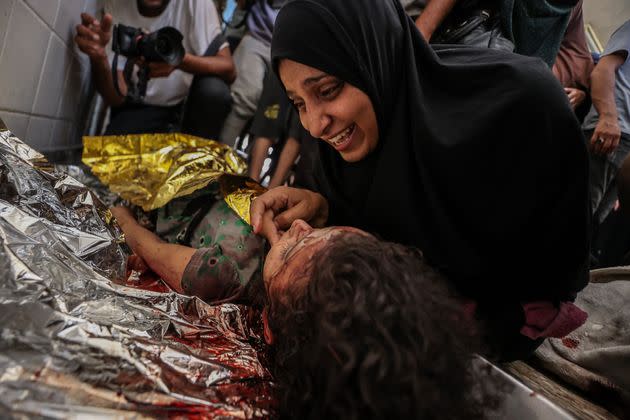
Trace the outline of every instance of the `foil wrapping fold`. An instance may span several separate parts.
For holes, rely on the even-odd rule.
[[[126,255],[121,245],[121,233],[107,209],[92,192],[75,179],[47,164],[41,155],[4,130],[0,132],[0,403],[4,414],[16,418],[31,417],[64,418],[80,416],[85,417],[147,418],[158,417],[248,418],[267,417],[273,413],[272,382],[266,366],[259,314],[248,308],[230,304],[211,306],[196,298],[174,293],[157,279],[125,276]]]
[[[247,165],[233,149],[218,142],[188,135],[167,133],[169,134],[145,134],[118,136],[84,137],[83,161],[91,170],[110,190],[129,202],[149,211],[162,207],[174,198],[185,196],[214,182],[220,183],[227,203],[245,220],[249,223],[249,206],[253,198],[265,190],[245,176]]]
[[[252,201],[267,190],[264,187],[247,177],[224,174],[219,179],[220,193],[230,208],[242,219],[247,223],[251,225],[250,214],[250,209]]]

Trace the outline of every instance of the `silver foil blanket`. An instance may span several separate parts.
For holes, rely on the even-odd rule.
[[[197,299],[172,292],[156,279],[126,278],[126,255],[121,245],[121,234],[106,207],[84,185],[46,163],[43,157],[6,131],[0,131],[0,406],[14,418],[31,417],[59,418],[86,417],[142,418],[147,417],[249,418],[270,416],[273,410],[272,381],[264,363],[264,349],[258,314],[251,309],[231,304],[212,306]]]

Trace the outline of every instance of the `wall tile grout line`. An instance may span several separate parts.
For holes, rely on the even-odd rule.
[[[52,40],[53,36],[50,34],[44,59],[41,71],[40,72],[38,83],[36,89],[35,95],[33,101],[30,114],[33,115],[38,99],[40,95],[40,91],[46,68],[48,58],[51,53],[52,45]]]
[[[8,30],[7,33],[5,33],[2,45],[0,48],[0,62],[1,62],[6,46],[6,44],[8,36]],[[18,0],[15,0],[12,4],[11,10],[9,14],[9,18],[7,21],[7,30],[9,26],[13,17],[13,14],[16,6],[14,5],[16,4]]]
[[[16,0],[16,2],[19,1],[36,16],[39,21],[44,24],[44,26],[54,32],[54,28],[51,27],[43,18],[30,4],[23,0]],[[59,5],[58,8],[59,10]]]
[[[52,32],[56,34],[65,46],[71,50],[73,50],[74,43],[73,41],[69,44],[62,38],[60,34],[57,34],[57,33],[54,28],[51,28]],[[53,26],[56,26],[59,15],[62,11],[62,9],[61,2],[65,0],[60,0],[55,17],[55,22],[54,20]],[[73,33],[75,33],[75,29],[73,25],[72,29]],[[74,50],[73,53],[74,55]]]
[[[55,14],[55,18],[52,26],[45,22],[45,21],[33,7],[24,0],[15,0],[20,1],[30,10],[34,13],[41,22],[43,22],[46,27],[50,29],[51,32],[59,38],[63,44],[73,52],[73,55],[76,55],[73,49],[73,43],[70,44],[65,40],[56,32],[54,27],[59,17],[59,13],[61,13],[61,3],[63,0],[60,1],[57,6],[57,10]],[[74,33],[74,27],[73,30]]]
[[[60,119],[62,114],[63,108],[64,101],[66,92],[67,93],[66,89],[72,75],[72,68],[74,64],[74,60],[76,59],[73,54],[65,74],[64,77],[62,89],[62,94],[58,103],[55,115]]]
[[[0,105],[0,115],[11,121],[26,143],[43,152],[81,151],[82,143],[81,138],[84,130],[83,109],[87,102],[90,80],[90,63],[88,58],[78,50],[74,41],[78,17],[67,13],[86,11],[97,15],[103,9],[102,0],[54,0],[54,4],[48,0],[0,0],[3,19],[13,37],[3,36],[0,42],[0,63],[17,78],[15,82],[5,81],[1,88],[8,94]],[[31,51],[33,42],[27,42],[31,36],[38,41],[37,51]],[[25,72],[22,65],[37,61],[38,65],[30,68]],[[24,35],[17,39],[16,32],[19,28]],[[37,53],[37,57],[31,57],[31,53]],[[25,42],[20,41],[26,36]]]
[[[0,107],[0,112],[25,116],[28,117],[34,117],[48,119],[58,121],[56,120],[64,121],[72,123],[74,119],[66,117],[59,117],[42,114],[31,113],[4,108]]]

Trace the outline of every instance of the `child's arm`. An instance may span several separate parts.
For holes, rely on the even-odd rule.
[[[181,282],[185,270],[192,257],[196,250],[192,248],[174,244],[170,244],[163,241],[156,235],[138,223],[129,209],[125,207],[115,207],[111,209],[112,213],[116,218],[124,234],[127,243],[134,253],[144,260],[146,264],[178,293],[184,293]]]

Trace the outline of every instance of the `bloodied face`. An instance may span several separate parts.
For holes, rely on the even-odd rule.
[[[311,262],[315,255],[338,236],[350,233],[367,235],[367,233],[353,227],[332,227],[321,229],[314,229],[302,220],[295,220],[291,227],[272,247],[266,257],[263,273],[264,282],[270,297],[274,297],[283,292],[287,286],[308,278],[308,274],[313,268]]]
[[[318,269],[311,264],[317,254],[333,241],[344,235],[351,234],[369,235],[367,233],[353,227],[332,227],[321,229],[314,229],[302,220],[295,220],[291,227],[272,247],[266,257],[263,272],[264,283],[270,300],[286,301],[291,298],[294,293],[306,284],[313,269]],[[274,340],[267,324],[266,312],[263,316],[266,337],[269,344]]]

